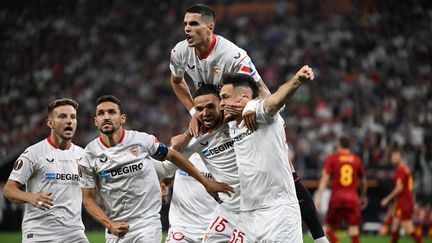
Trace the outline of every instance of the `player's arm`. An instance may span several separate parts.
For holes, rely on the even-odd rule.
[[[394,198],[400,194],[403,190],[403,185],[400,179],[398,179],[395,187],[381,202],[381,206],[384,207]]]
[[[54,199],[53,198],[52,193],[44,192],[35,194],[28,192],[23,191],[22,189],[24,185],[16,181],[9,179],[6,183],[3,190],[4,196],[6,198],[11,202],[20,204],[23,203],[28,203],[37,208],[44,210],[49,209],[53,204]]]
[[[177,77],[172,74],[171,75],[171,85],[176,95],[181,102],[186,108],[189,112],[194,106],[193,102],[189,88],[184,78],[182,77]]]
[[[315,195],[315,199],[314,199],[317,210],[321,209],[320,208],[320,203],[325,187],[326,189],[328,185],[330,180],[330,176],[325,169],[323,169],[321,179],[320,179],[317,191]]]
[[[230,196],[230,192],[234,192],[232,187],[225,183],[216,182],[208,180],[207,178],[203,176],[200,172],[187,158],[177,151],[169,149],[167,154],[165,158],[171,161],[194,178],[201,183],[212,196],[217,197],[216,194],[219,192],[225,193]]]
[[[258,97],[261,98],[265,98],[271,95],[271,94],[268,88],[265,84],[261,78],[257,83],[259,89],[258,92]]]
[[[364,175],[360,177],[360,205],[362,209],[366,208],[367,204],[368,204],[367,191],[367,180],[366,175]]]
[[[110,219],[105,213],[99,205],[96,200],[97,192],[96,188],[81,188],[82,192],[83,200],[83,204],[86,210],[95,220],[101,224],[110,231],[110,233],[119,237],[123,237],[127,233],[129,229],[129,224],[125,222],[115,222]]]
[[[276,114],[282,106],[286,104],[288,101],[294,94],[299,87],[306,82],[314,79],[314,74],[312,70],[309,66],[305,65],[299,70],[293,78],[284,84],[280,86],[276,92],[265,99],[264,100],[264,110],[266,114],[272,116]]]

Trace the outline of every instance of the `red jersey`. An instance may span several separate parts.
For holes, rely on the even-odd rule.
[[[331,194],[330,203],[334,205],[359,205],[358,192],[358,178],[364,176],[364,169],[362,161],[360,157],[352,153],[348,150],[343,150],[328,156],[325,162],[325,168],[326,172],[330,175],[332,181],[331,190]]]
[[[401,184],[403,185],[403,189],[401,193],[396,197],[396,205],[399,207],[404,207],[408,206],[413,207],[414,203],[413,190],[414,185],[413,182],[413,178],[411,173],[409,169],[405,164],[401,163],[400,163],[396,169],[395,182],[396,185]]]

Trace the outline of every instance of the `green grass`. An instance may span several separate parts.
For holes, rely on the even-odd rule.
[[[5,243],[21,243],[21,232],[0,232],[0,242]],[[390,237],[370,236],[362,236],[361,241],[363,243],[383,243],[390,242]],[[91,243],[105,243],[103,232],[93,231],[89,231],[91,232],[86,232],[88,238]],[[351,242],[348,236],[344,232],[339,232],[338,235],[340,239],[340,243],[349,243]],[[398,243],[409,243],[414,242],[409,238],[405,237],[401,237]],[[313,243],[312,237],[305,236],[304,241],[306,243]],[[424,243],[432,243],[432,238],[424,238]],[[163,231],[163,242],[166,237],[167,233]]]

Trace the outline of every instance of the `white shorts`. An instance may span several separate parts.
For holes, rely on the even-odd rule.
[[[44,243],[42,242],[57,243],[89,243],[89,242],[84,232],[85,231],[77,231],[77,232],[66,236],[60,237],[54,240],[45,240],[47,241],[42,240],[38,240],[32,239],[34,238],[28,239],[23,237],[22,242],[24,243],[37,242]],[[55,234],[54,231],[53,234]]]
[[[301,223],[301,216],[298,202],[293,204],[286,204],[257,210],[242,212],[240,215],[240,224],[236,227],[234,235],[238,238],[232,239],[234,242],[265,242],[269,243],[280,242],[287,242],[294,243],[303,242]]]
[[[237,212],[228,211],[219,205],[216,209],[210,224],[205,232],[202,242],[205,243],[227,243],[231,239],[232,235],[235,225],[237,225],[239,221],[239,213]]]
[[[193,229],[189,227],[171,226],[169,229],[167,237],[165,242],[168,243],[178,243],[197,242],[201,242],[203,238],[206,229],[204,227],[201,229]]]
[[[161,228],[157,228],[151,233],[140,231],[138,228],[137,232],[130,232],[133,234],[127,233],[124,237],[120,238],[119,238],[114,235],[108,234],[106,234],[106,243],[160,243],[162,240],[162,232]]]

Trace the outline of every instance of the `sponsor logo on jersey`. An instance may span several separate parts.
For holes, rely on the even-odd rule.
[[[248,130],[244,133],[241,133],[241,134],[233,138],[233,142],[235,143],[236,142],[242,141],[243,139],[253,133],[251,132],[253,131]]]
[[[206,146],[210,143],[207,141],[205,142],[201,142],[199,143],[203,146]]]
[[[213,179],[213,177],[211,173],[210,172],[206,172],[200,171],[201,174],[205,177],[211,179]],[[186,177],[190,175],[186,172],[180,169],[179,171],[179,175],[181,176],[185,176]]]
[[[48,172],[45,174],[45,178],[50,181],[58,180],[61,181],[78,181],[80,180],[80,176],[78,174],[62,173]]]
[[[136,164],[125,166],[115,169],[103,171],[99,173],[101,179],[105,180],[119,176],[129,174],[135,172],[142,171],[144,167],[143,163],[138,163],[140,164]]]
[[[231,140],[223,144],[213,147],[202,150],[202,154],[206,157],[209,158],[213,156],[224,152],[229,150],[233,148],[234,144],[235,143]]]
[[[51,159],[47,158],[46,157],[46,161],[50,163],[52,163],[54,160],[54,158]]]
[[[241,55],[239,51],[238,54],[235,56],[234,57],[235,59],[239,59]]]
[[[23,165],[23,161],[21,159],[17,159],[19,160],[15,161],[13,168],[13,169],[17,171],[21,169]]]

